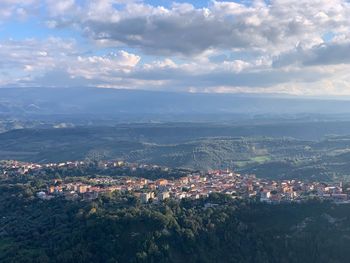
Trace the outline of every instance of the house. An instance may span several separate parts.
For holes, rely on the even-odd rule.
[[[150,192],[146,193],[142,193],[140,194],[140,198],[142,203],[147,203],[151,200],[149,199],[154,199],[154,192]]]
[[[79,185],[78,188],[78,192],[81,193],[86,193],[88,189],[88,186],[86,185]]]
[[[158,195],[159,200],[163,201],[164,200],[170,198],[170,193],[168,192],[163,192],[159,194]]]
[[[166,186],[168,184],[168,180],[164,179],[160,179],[156,181],[156,184],[159,186]]]

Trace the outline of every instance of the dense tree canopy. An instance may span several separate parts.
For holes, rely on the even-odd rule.
[[[123,194],[116,192],[103,195],[93,201],[68,201],[58,197],[46,202],[35,197],[35,192],[42,182],[35,180],[27,184],[17,179],[0,184],[0,262],[7,262],[348,262],[350,258],[348,251],[348,244],[350,220],[350,207],[346,205],[339,205],[317,202],[301,204],[268,205],[249,201],[238,201],[221,194],[213,194],[206,199],[174,201],[168,200],[160,204],[141,205],[135,197],[127,192]]]

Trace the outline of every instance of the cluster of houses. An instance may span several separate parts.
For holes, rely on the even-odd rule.
[[[350,189],[343,189],[342,183],[331,183],[307,182],[292,180],[275,181],[256,178],[254,175],[242,175],[228,171],[215,171],[202,174],[192,174],[173,180],[161,179],[152,181],[144,178],[118,177],[112,177],[92,178],[85,182],[65,183],[61,181],[48,186],[48,190],[44,192],[40,192],[40,198],[44,199],[51,198],[56,195],[64,194],[67,199],[77,199],[81,198],[90,200],[96,198],[102,193],[118,191],[123,192],[130,192],[140,199],[141,203],[158,202],[169,198],[178,199],[188,198],[197,199],[207,196],[212,193],[223,193],[235,198],[245,199],[252,198],[268,203],[293,202],[300,202],[312,199],[328,200],[336,202],[348,202],[348,192]]]
[[[80,167],[87,164],[83,161],[80,161],[56,163],[51,163],[43,164],[24,162],[12,160],[3,160],[1,161],[0,162],[0,174],[4,176],[10,176],[23,175],[30,174],[34,175],[48,168],[75,168]]]
[[[60,179],[55,179],[47,185],[47,189],[42,189],[37,193],[37,197],[41,199],[48,200],[59,196],[63,196],[67,199],[72,200],[82,199],[87,200],[92,200],[97,198],[101,193],[105,193],[118,191],[123,192],[131,192],[144,203],[162,201],[169,198],[178,199],[189,198],[196,199],[207,196],[212,193],[223,193],[235,198],[254,198],[263,202],[271,203],[288,202],[299,202],[312,199],[330,200],[336,202],[348,202],[350,190],[343,187],[342,183],[333,183],[311,182],[296,180],[283,180],[279,181],[257,178],[253,175],[243,175],[227,170],[223,171],[219,170],[204,173],[190,172],[186,175],[173,180],[167,179],[150,180],[138,177],[116,176],[107,176],[92,178],[85,178],[84,181],[72,181],[66,182]],[[24,163],[15,161],[7,161],[0,164],[0,171],[4,175],[34,173],[50,167],[60,168],[79,167],[86,165],[83,161],[59,163],[43,164]],[[120,161],[112,162],[106,161],[98,164],[104,169],[124,166],[131,170],[138,168],[149,170],[154,169],[159,169],[159,166],[128,164]],[[166,172],[169,169],[163,167],[162,171]]]

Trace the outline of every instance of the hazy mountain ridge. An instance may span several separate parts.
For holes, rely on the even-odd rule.
[[[50,114],[85,114],[100,115],[105,114],[109,115],[156,114],[213,114],[217,113],[244,114],[287,114],[310,113],[318,114],[321,113],[327,114],[338,113],[350,113],[350,102],[345,100],[338,100],[312,99],[293,97],[232,94],[180,93],[132,90],[125,90],[93,88],[3,88],[0,91],[0,114],[12,114],[16,115],[27,114],[41,114],[45,115]]]

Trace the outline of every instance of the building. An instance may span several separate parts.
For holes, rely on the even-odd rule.
[[[49,200],[53,198],[53,196],[48,195],[44,192],[43,191],[39,192],[36,194],[39,199],[45,200]]]
[[[55,187],[56,186],[52,185],[49,187],[49,191],[47,191],[51,194],[55,192]]]
[[[86,193],[88,189],[88,186],[86,185],[79,185],[78,188],[78,192],[81,193]]]
[[[140,194],[140,198],[142,203],[147,203],[151,200],[149,199],[154,199],[154,192],[150,192],[146,193],[142,193]]]
[[[170,193],[168,192],[163,192],[159,194],[158,195],[158,199],[162,201],[164,201],[166,199],[170,198]]]
[[[270,191],[263,191],[261,192],[260,193],[260,201],[263,202],[268,202],[270,197],[271,197],[271,195]]]
[[[168,184],[168,180],[164,179],[160,179],[156,181],[156,184],[159,186],[166,186]]]
[[[45,199],[46,197],[46,193],[42,191],[37,193],[37,197],[41,199]]]

